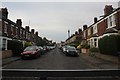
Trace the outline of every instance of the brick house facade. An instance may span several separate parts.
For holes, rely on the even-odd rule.
[[[104,10],[104,14],[103,18],[102,18],[99,20],[98,21],[95,17],[94,19],[94,23],[88,27],[84,26],[83,27],[83,41],[87,43],[92,47],[98,47],[98,39],[105,34],[107,33],[105,32],[109,32],[106,30],[112,29],[110,28],[115,29],[119,31],[120,31],[120,8],[118,8],[114,10],[113,9],[112,5],[106,5]]]
[[[1,7],[0,12],[2,15],[0,17],[0,30],[1,34],[0,39],[0,43],[2,46],[1,45],[0,49],[4,49],[7,50],[7,42],[8,40],[17,39],[21,41],[24,41],[29,40],[34,42],[35,40],[34,41],[35,37],[34,39],[35,34],[31,32],[30,32],[29,28],[30,30],[29,26],[26,26],[24,29],[22,26],[22,20],[21,19],[17,19],[16,22],[16,23],[12,21],[9,19],[8,18],[8,13],[7,8],[2,8]],[[34,37],[31,37],[32,36]]]

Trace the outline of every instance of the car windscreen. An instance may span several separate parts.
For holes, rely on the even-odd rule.
[[[69,47],[66,49],[71,50],[76,50],[76,48],[74,47]]]
[[[26,47],[24,51],[33,51],[37,48],[33,47],[27,47],[27,49]]]

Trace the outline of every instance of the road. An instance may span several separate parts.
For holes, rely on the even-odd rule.
[[[69,69],[74,69],[72,70],[77,69],[91,69],[93,68],[94,70],[93,66],[90,66],[88,62],[83,59],[79,56],[80,57],[75,57],[65,56],[62,51],[58,48],[55,49],[47,53],[36,59],[34,59],[22,60],[22,59],[18,61],[16,61],[12,63],[5,66],[4,67],[4,68],[11,69],[45,69],[43,70],[52,69],[52,70],[55,69],[53,70],[57,69],[58,71],[58,69],[62,70],[60,69],[64,70]]]
[[[47,70],[78,70],[83,69],[81,70],[88,69],[95,69],[96,67],[96,66],[91,64],[83,58],[81,56],[77,57],[75,57],[65,56],[62,51],[58,48],[53,49],[55,50],[51,50],[51,51],[46,53],[40,57],[36,59],[34,59],[22,60],[22,59],[11,63],[4,66],[2,67],[5,69],[32,69]],[[117,80],[119,79],[115,79],[111,77],[100,77],[99,79],[97,78],[48,78],[48,80]],[[16,78],[9,79],[7,78],[2,79],[5,80],[39,80],[39,78],[24,78],[26,79],[22,78],[24,79],[20,78],[22,79]]]

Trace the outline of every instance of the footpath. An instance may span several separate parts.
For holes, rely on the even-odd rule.
[[[13,62],[21,59],[21,57],[10,57],[8,58],[2,59],[2,66],[7,65],[5,64],[9,64]]]
[[[120,68],[120,61],[119,63],[120,58],[119,60],[120,57],[108,55],[104,55],[99,53],[95,53],[95,55],[91,55],[82,53],[80,53],[80,57],[87,61],[88,62],[93,66],[94,66],[94,69],[96,66],[96,69],[116,69]]]

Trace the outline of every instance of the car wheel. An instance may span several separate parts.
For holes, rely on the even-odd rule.
[[[21,59],[25,60],[25,57],[22,56]]]
[[[65,53],[66,56],[69,56],[67,55],[69,54]]]

